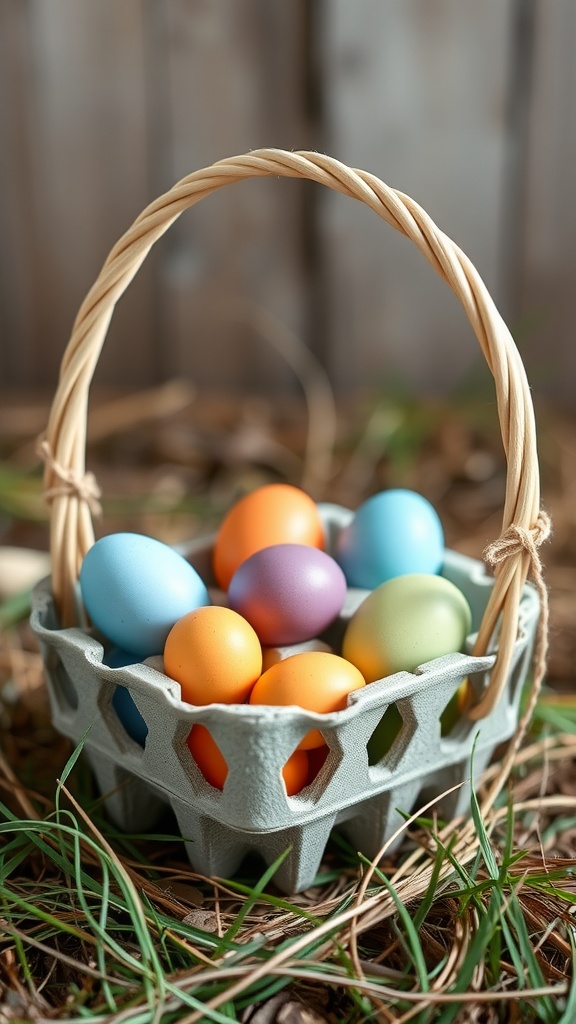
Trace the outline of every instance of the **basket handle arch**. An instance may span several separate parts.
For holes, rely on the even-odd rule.
[[[507,464],[506,490],[501,535],[490,548],[489,558],[494,564],[495,583],[479,631],[475,654],[484,654],[499,621],[498,656],[487,688],[478,703],[467,711],[471,718],[482,718],[494,707],[504,686],[518,629],[518,612],[522,588],[530,573],[538,575],[540,564],[537,548],[549,531],[547,516],[540,511],[540,491],[534,411],[523,363],[511,335],[475,267],[454,242],[440,230],[422,208],[408,196],[384,184],[378,177],[317,152],[262,149],[222,160],[186,176],[144,210],[114,246],[78,312],[61,364],[60,375],[42,445],[45,468],[45,496],[50,505],[50,537],[53,594],[63,627],[76,623],[75,587],[83,557],[94,541],[91,510],[94,506],[95,482],[85,467],[86,437],[89,387],[117,300],[121,297],[151,249],[183,211],[224,186],[254,177],[280,177],[309,179],[362,202],[414,244],[460,300],[494,379],[500,428]],[[540,677],[544,674],[545,636],[540,654]]]

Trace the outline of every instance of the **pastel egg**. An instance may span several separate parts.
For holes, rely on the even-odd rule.
[[[128,688],[122,685],[116,685],[112,699],[112,705],[127,735],[135,742],[143,747],[148,733],[148,727],[133,698]],[[135,663],[135,656],[117,649],[112,649],[106,653],[102,662],[111,668],[119,668]]]
[[[346,580],[341,568],[328,554],[315,548],[294,544],[279,544],[257,551],[243,562],[231,578],[228,594],[229,604],[250,622],[264,646],[280,646],[294,644],[313,638],[322,632],[339,614],[346,596]]]
[[[308,783],[309,773],[309,763],[307,751],[301,749],[297,749],[292,753],[283,767],[281,772],[288,797],[299,793]]]
[[[228,765],[220,749],[208,729],[201,724],[197,723],[193,727],[188,737],[187,744],[194,760],[198,766],[205,779],[216,789],[222,789],[228,774]]]
[[[262,674],[251,692],[249,704],[268,705],[293,705],[315,712],[326,713],[346,708],[348,693],[365,686],[365,681],[360,671],[353,665],[338,655],[321,652],[305,652],[278,662]],[[325,741],[318,729],[310,731],[299,744],[299,749],[310,749],[326,745]]]
[[[382,584],[368,595],[350,620],[343,638],[342,655],[358,668],[368,682],[402,671],[413,671],[420,665],[447,654],[461,651],[466,637],[471,628],[471,609],[463,593],[452,583],[443,577],[426,574],[411,574],[397,577]]]
[[[137,654],[141,660],[150,655],[161,653],[170,630],[176,621],[191,609],[207,604],[210,600],[206,586],[194,568],[172,548],[153,538],[136,533],[114,533],[101,538],[87,552],[80,571],[80,587],[85,608],[94,626],[115,645],[129,653]]]
[[[112,700],[112,704],[121,723],[128,736],[135,742],[144,748],[146,738],[148,734],[148,727],[143,717],[137,707],[134,700],[127,687],[118,685],[115,689]]]
[[[215,580],[222,589],[226,590],[238,566],[254,553],[262,548],[281,543],[303,544],[322,549],[324,545],[324,533],[318,508],[311,498],[299,488],[286,484],[269,484],[257,489],[240,499],[229,511],[221,523],[214,543],[212,560]]]
[[[358,508],[349,524],[343,529],[336,542],[335,557],[343,569],[349,586],[373,589],[387,580],[401,575],[415,573],[439,573],[443,564],[444,544],[443,530],[438,514],[428,500],[414,491],[403,489],[391,489],[372,496]]]
[[[172,628],[166,640],[164,651],[164,668],[166,675],[180,682],[182,700],[195,705],[205,705],[211,703],[244,703],[262,670],[262,650],[258,637],[250,624],[234,610],[220,606],[205,606],[194,610],[181,618]]]

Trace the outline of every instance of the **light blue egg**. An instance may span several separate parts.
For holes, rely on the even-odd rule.
[[[374,589],[387,580],[403,575],[415,573],[439,573],[443,564],[444,546],[443,530],[438,514],[428,500],[414,491],[403,489],[391,489],[372,496],[357,509],[349,525],[343,529],[336,543],[335,557],[344,571],[349,586]]]
[[[133,698],[128,688],[121,685],[116,685],[112,699],[112,705],[124,729],[130,738],[143,747],[148,733],[148,727]],[[117,649],[112,649],[106,653],[103,659],[103,663],[112,668],[118,668],[135,663],[135,656]]]
[[[97,541],[85,556],[80,573],[80,587],[85,608],[93,624],[111,643],[142,660],[151,655],[162,653],[167,635],[177,620],[191,610],[210,603],[207,588],[195,569],[171,547],[153,538],[136,533],[114,533],[106,536]]]
[[[142,747],[144,747],[146,738],[148,734],[148,728],[144,719],[137,707],[132,696],[127,688],[122,686],[116,686],[112,700],[112,704],[123,727],[130,738]]]

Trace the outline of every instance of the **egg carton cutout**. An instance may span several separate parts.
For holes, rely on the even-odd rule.
[[[519,614],[519,630],[506,686],[495,709],[479,723],[450,712],[457,692],[467,679],[478,697],[485,689],[496,654],[476,658],[469,653],[450,654],[418,667],[414,672],[400,672],[350,693],[346,709],[325,715],[294,707],[214,704],[195,707],[181,700],[179,684],[163,674],[161,657],[115,669],[103,663],[104,646],[90,630],[59,628],[48,578],[35,588],[31,621],[42,651],[54,725],[75,744],[82,742],[112,821],[124,831],[150,832],[168,806],[172,807],[193,868],[208,876],[231,877],[248,853],[258,853],[268,865],[288,851],[273,879],[280,889],[294,893],[312,885],[332,829],[337,825],[357,849],[372,858],[412,812],[453,787],[436,808],[447,819],[467,812],[471,789],[498,746],[516,731],[523,684],[529,671],[539,611],[538,595],[529,583],[524,587]],[[447,549],[441,573],[463,591],[471,607],[473,631],[479,626],[493,582],[481,563]],[[326,744],[324,761],[299,793],[288,797],[281,770],[305,734],[318,727]],[[221,791],[208,783],[193,758],[186,741],[194,724],[206,726],[225,759],[229,771]],[[117,687],[127,687],[148,732],[141,744],[130,738],[117,716],[112,699]],[[340,617],[321,637],[337,650],[348,620],[368,592],[350,588]],[[353,514],[337,505],[320,505],[328,552]],[[211,587],[210,556],[213,537],[178,547]],[[466,639],[466,653],[473,650],[475,633]]]

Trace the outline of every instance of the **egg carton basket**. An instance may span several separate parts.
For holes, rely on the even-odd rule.
[[[270,864],[289,850],[274,878],[286,892],[306,888],[315,877],[331,828],[338,824],[363,853],[373,857],[402,822],[404,813],[445,792],[440,812],[450,818],[467,810],[472,785],[500,743],[512,739],[517,745],[527,717],[519,724],[519,705],[525,681],[532,676],[531,708],[544,672],[546,596],[537,549],[549,529],[540,509],[536,435],[531,397],[520,356],[481,279],[466,257],[415,202],[373,176],[320,154],[267,149],[224,160],[188,176],[145,209],[113,249],[79,311],[62,362],[60,378],[40,452],[45,460],[45,495],[50,504],[52,576],[35,589],[31,621],[42,650],[55,726],[75,743],[85,739],[85,749],[112,818],[128,831],[151,831],[167,804],[173,809],[194,868],[208,875],[231,876],[246,853],[256,851]],[[223,186],[240,180],[268,176],[308,178],[363,202],[414,242],[462,302],[495,380],[499,420],[508,467],[502,531],[488,553],[495,575],[486,575],[483,564],[447,550],[442,571],[466,595],[473,612],[473,630],[465,650],[370,684],[350,695],[345,710],[321,715],[298,708],[214,704],[198,708],[180,701],[180,685],[163,674],[159,663],[110,668],[102,663],[104,649],[97,636],[85,628],[77,581],[82,559],[94,540],[92,517],[99,495],[94,477],[84,468],[89,387],[114,307],[154,243],[185,209]],[[297,796],[287,797],[280,770],[301,739],[313,727],[319,728],[330,751],[316,777]],[[207,784],[185,742],[194,722],[209,729],[229,765],[222,792]],[[143,748],[128,737],[114,711],[112,699],[116,685],[127,687],[149,730]],[[320,505],[329,552],[352,512],[334,505]],[[473,697],[448,731],[440,727],[443,711],[466,679]],[[193,543],[184,552],[209,585],[211,538]],[[349,589],[343,612],[326,637],[337,647],[347,620],[365,593]],[[377,727],[390,731],[388,749],[372,764],[370,740]],[[531,573],[538,589],[526,582]]]

